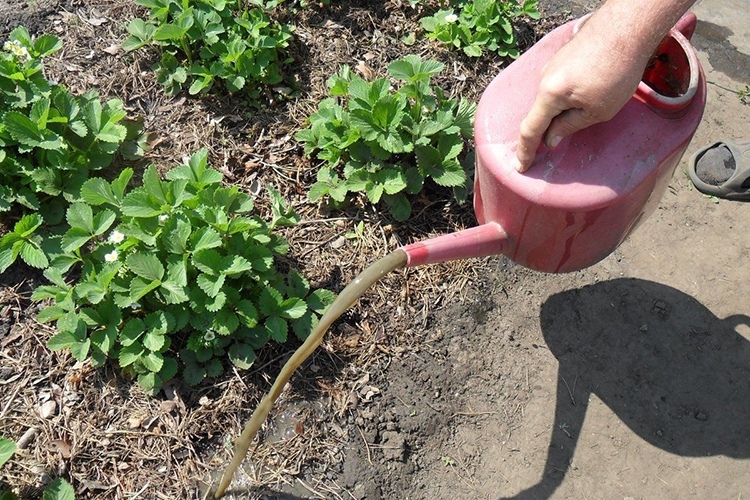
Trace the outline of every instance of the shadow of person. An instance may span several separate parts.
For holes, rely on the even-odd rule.
[[[637,435],[654,446],[679,456],[692,457],[723,455],[734,458],[750,458],[750,343],[735,330],[741,323],[750,326],[750,317],[741,314],[719,319],[693,298],[671,287],[639,279],[617,279],[557,294],[549,298],[541,307],[541,327],[548,346],[559,362],[556,405],[553,431],[543,476],[539,483],[512,498],[535,500],[549,498],[563,481],[573,457],[590,395],[595,394]]]

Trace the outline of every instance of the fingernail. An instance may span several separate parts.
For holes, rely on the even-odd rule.
[[[549,141],[549,147],[553,149],[553,148],[557,147],[560,142],[561,142],[562,138],[561,136],[553,136]]]
[[[526,167],[522,164],[520,160],[516,159],[515,164],[515,170],[522,173],[523,172],[526,170]]]

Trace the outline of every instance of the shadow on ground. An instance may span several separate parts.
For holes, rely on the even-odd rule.
[[[750,325],[750,317],[741,315],[719,318],[691,296],[665,285],[639,279],[616,279],[553,295],[541,307],[541,325],[546,342],[559,362],[554,429],[542,481],[513,497],[536,500],[550,497],[562,482],[573,458],[591,394],[595,394],[637,435],[654,446],[683,457],[723,455],[734,458],[750,458],[750,342],[737,332],[738,325]]]

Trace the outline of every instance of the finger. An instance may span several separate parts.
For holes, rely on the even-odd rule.
[[[545,136],[545,146],[551,149],[555,148],[563,138],[585,128],[586,128],[600,121],[582,109],[577,108],[563,111],[552,119],[547,129]]]
[[[533,161],[537,150],[548,127],[553,119],[560,111],[557,107],[550,105],[549,100],[542,96],[538,96],[534,102],[530,111],[521,123],[519,131],[519,139],[517,144],[516,155],[518,160],[517,171],[522,172],[527,170]]]

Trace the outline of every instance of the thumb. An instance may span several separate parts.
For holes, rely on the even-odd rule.
[[[545,135],[544,145],[551,149],[557,146],[561,140],[565,137],[590,126],[600,121],[593,117],[583,109],[576,108],[566,110],[557,115],[551,122]]]

